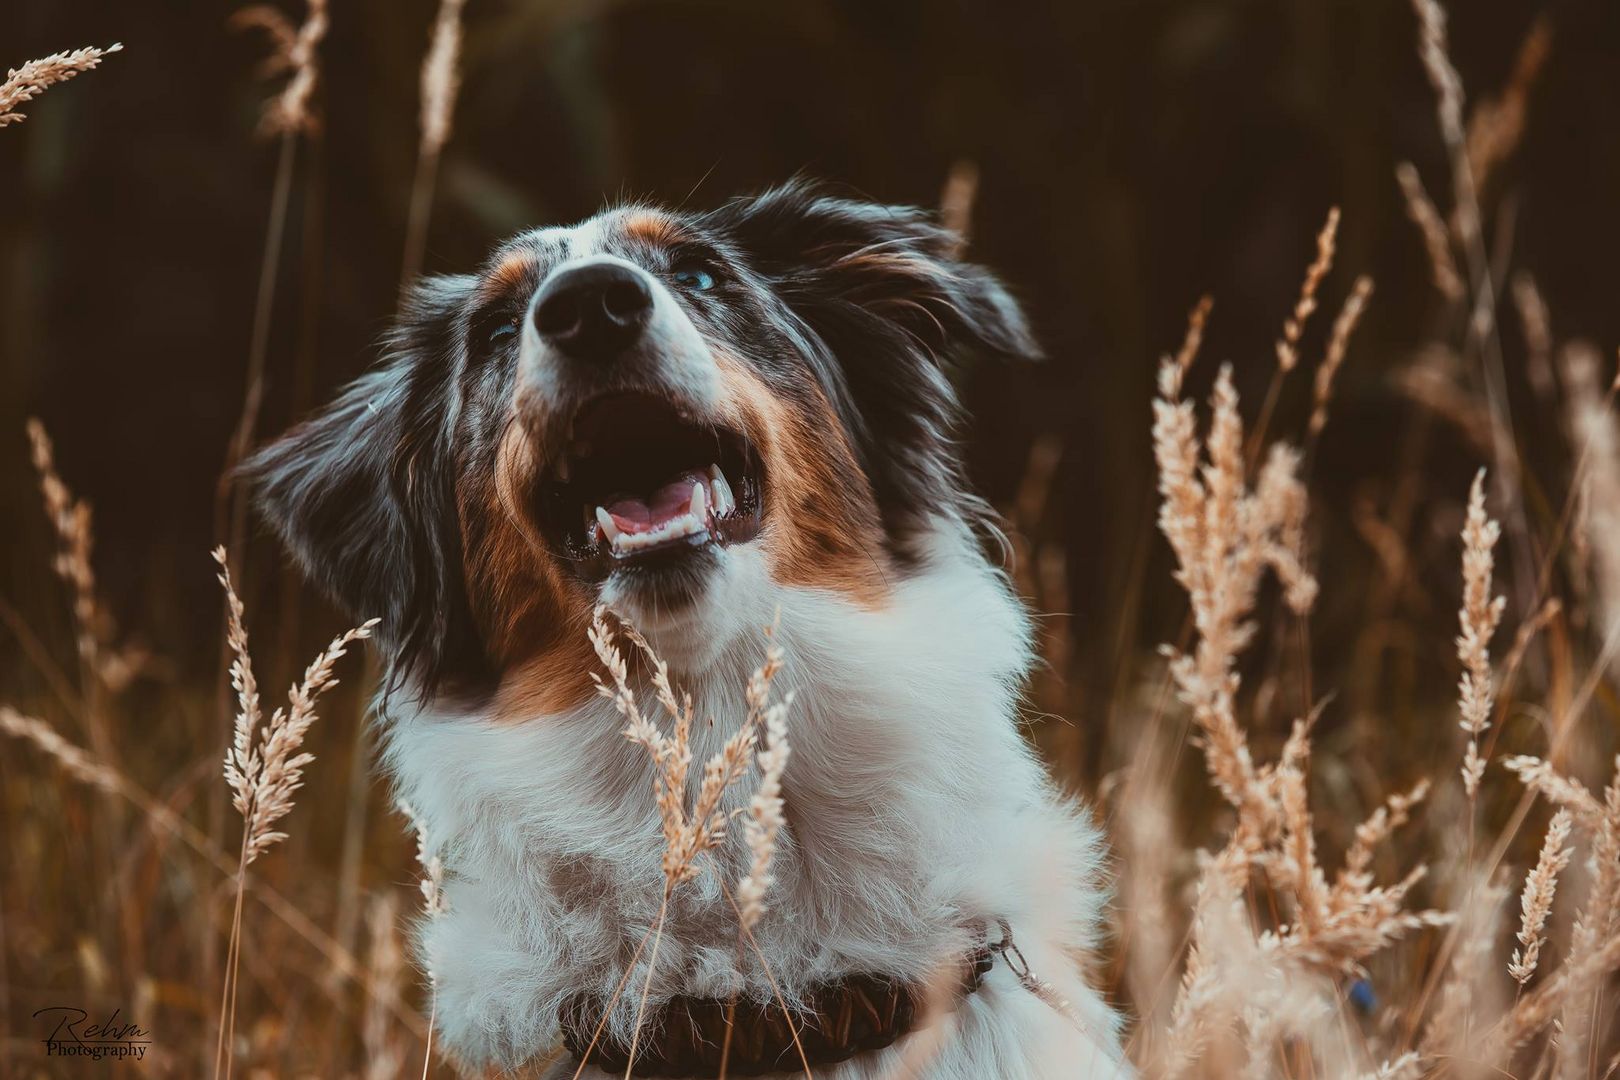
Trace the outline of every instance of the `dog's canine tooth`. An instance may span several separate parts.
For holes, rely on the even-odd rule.
[[[733,511],[736,505],[730,486],[722,470],[716,464],[710,466],[708,471],[712,505],[716,516],[723,516]]]
[[[707,486],[701,482],[694,482],[693,491],[688,510],[687,516],[701,527],[706,526],[709,512],[709,502]]]
[[[595,510],[595,519],[603,534],[613,546],[618,547],[622,535],[621,531],[613,520],[612,516],[602,507],[598,506]]]

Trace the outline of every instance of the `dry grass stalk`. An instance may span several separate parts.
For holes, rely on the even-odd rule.
[[[1305,774],[1308,746],[1302,731],[1296,736],[1298,751],[1286,751],[1277,771],[1277,800],[1280,806],[1283,832],[1278,844],[1281,858],[1269,857],[1259,862],[1276,884],[1293,894],[1295,921],[1277,932],[1277,946],[1287,956],[1323,970],[1354,974],[1364,959],[1412,930],[1449,924],[1453,918],[1446,912],[1405,912],[1404,898],[1426,872],[1419,866],[1394,885],[1376,887],[1363,866],[1341,873],[1330,886],[1316,859]],[[1387,819],[1366,830],[1369,835],[1392,828]]]
[[[56,470],[52,443],[41,422],[30,418],[25,425],[44,506],[58,545],[51,567],[71,591],[75,630],[75,642],[85,679],[115,692],[125,688],[141,670],[147,658],[137,649],[119,649],[114,643],[116,632],[113,619],[98,599],[92,559],[93,540],[92,511],[87,501],[75,499]],[[87,684],[82,690],[92,694],[97,686]]]
[[[1525,339],[1527,352],[1526,373],[1537,395],[1543,399],[1552,399],[1555,387],[1552,365],[1553,339],[1549,309],[1532,275],[1527,271],[1520,270],[1513,275],[1510,288]]]
[[[1500,526],[1486,515],[1484,499],[1485,469],[1479,470],[1472,484],[1462,537],[1463,545],[1462,571],[1464,584],[1463,601],[1459,612],[1460,634],[1457,640],[1457,654],[1464,668],[1459,684],[1460,725],[1469,736],[1461,776],[1471,805],[1475,799],[1486,764],[1479,752],[1479,738],[1489,728],[1496,695],[1488,648],[1502,617],[1506,598],[1490,596],[1494,563],[1494,548],[1500,536]]]
[[[1438,0],[1411,0],[1419,22],[1419,54],[1437,94],[1437,119],[1449,162],[1453,194],[1452,232],[1465,259],[1468,287],[1472,296],[1464,340],[1465,355],[1479,363],[1492,427],[1493,457],[1498,473],[1498,484],[1510,521],[1509,533],[1521,591],[1521,606],[1527,610],[1536,604],[1531,594],[1535,558],[1530,523],[1524,501],[1508,499],[1521,468],[1507,380],[1497,334],[1496,288],[1485,238],[1479,192],[1460,118],[1463,104],[1462,82],[1447,52],[1444,10]]]
[[[1356,281],[1332,329],[1323,360],[1316,373],[1314,387],[1314,406],[1308,427],[1313,438],[1319,435],[1326,423],[1335,379],[1346,355],[1350,338],[1365,309],[1373,289],[1371,278],[1360,276]]]
[[[448,902],[444,892],[444,868],[442,859],[431,844],[426,827],[412,806],[404,800],[398,800],[397,807],[409,822],[417,840],[416,859],[423,875],[419,881],[419,890],[423,898],[423,911],[429,920],[437,919],[448,911]],[[425,1080],[431,1067],[437,998],[437,981],[433,956],[428,952],[423,958],[424,971],[428,979],[430,988],[430,1005],[424,1054],[422,1075]]]
[[[1338,208],[1332,207],[1317,238],[1317,255],[1307,268],[1295,306],[1284,322],[1282,335],[1276,343],[1277,367],[1274,371],[1250,438],[1250,444],[1246,456],[1249,466],[1253,466],[1267,437],[1270,423],[1286,376],[1297,366],[1299,358],[1298,346],[1307,321],[1317,306],[1317,292],[1321,282],[1331,268],[1340,216]],[[1190,355],[1184,347],[1184,354],[1190,361]]]
[[[1414,1052],[1407,1052],[1392,1060],[1384,1063],[1372,1072],[1362,1074],[1363,1080],[1410,1080],[1422,1074],[1420,1056]]]
[[[1298,453],[1282,445],[1273,446],[1253,492],[1248,492],[1243,454],[1243,428],[1229,366],[1220,369],[1211,400],[1213,416],[1206,449],[1198,439],[1193,404],[1180,399],[1181,361],[1166,359],[1160,370],[1160,396],[1154,403],[1153,437],[1162,499],[1159,521],[1177,559],[1176,578],[1188,592],[1198,639],[1192,654],[1167,650],[1178,695],[1193,711],[1193,719],[1202,733],[1207,764],[1218,790],[1239,811],[1251,833],[1265,835],[1274,816],[1233,707],[1239,682],[1234,661],[1254,633],[1249,619],[1262,575],[1269,566],[1284,584],[1289,607],[1303,614],[1315,599],[1316,582],[1303,565],[1305,491],[1297,479]]]
[[[1283,337],[1275,344],[1279,368],[1285,373],[1294,369],[1298,362],[1298,344],[1306,323],[1317,306],[1316,293],[1321,281],[1331,268],[1335,249],[1335,238],[1340,219],[1340,210],[1334,206],[1329,212],[1325,223],[1317,238],[1317,255],[1307,270],[1295,307],[1285,323]]]
[[[1189,313],[1188,322],[1182,343],[1173,359],[1167,355],[1161,365],[1159,381],[1161,395],[1168,398],[1179,398],[1182,392],[1182,385],[1186,374],[1200,350],[1207,322],[1213,306],[1212,297],[1206,295],[1201,297]]]
[[[1063,438],[1051,433],[1034,439],[1011,506],[1005,514],[1012,527],[1007,533],[1013,549],[1010,568],[1018,594],[1034,598],[1034,608],[1041,611],[1061,610],[1069,597],[1067,554],[1058,538],[1051,536],[1049,510],[1052,503],[1053,489],[1063,450]],[[1073,637],[1069,619],[1052,619],[1039,626],[1037,644],[1043,662],[1037,665],[1031,686],[1031,699],[1036,708],[1055,714],[1066,708],[1070,700],[1066,677],[1072,671]],[[1076,728],[1066,726],[1054,733],[1052,755],[1068,761],[1077,761],[1085,752]]]
[[[1494,1055],[1501,1056],[1521,1047],[1537,1035],[1558,1024],[1560,1011],[1604,978],[1620,968],[1620,936],[1613,936],[1597,951],[1581,955],[1571,954],[1571,960],[1562,965],[1557,975],[1520,999],[1497,1026],[1489,1045]],[[1567,1022],[1562,1025],[1561,1055],[1568,1060],[1578,1060],[1578,1055],[1568,1053],[1567,1041],[1573,1035]]]
[[[241,557],[247,528],[246,485],[235,482],[235,469],[253,447],[264,390],[270,327],[283,240],[293,184],[293,168],[299,134],[313,133],[320,125],[312,105],[318,75],[317,50],[328,29],[327,0],[306,0],[306,19],[297,29],[279,9],[262,3],[239,10],[231,19],[233,26],[262,29],[269,35],[273,48],[261,69],[267,77],[292,72],[284,90],[266,104],[261,120],[260,133],[279,136],[280,149],[271,198],[251,332],[242,410],[232,435],[216,490],[216,534],[225,537],[229,549]],[[244,569],[239,561],[234,567],[240,576]]]
[[[1536,865],[1528,872],[1521,896],[1521,925],[1517,938],[1523,948],[1515,950],[1508,968],[1510,974],[1521,986],[1527,983],[1537,968],[1540,952],[1545,942],[1545,929],[1555,896],[1560,873],[1566,868],[1574,851],[1564,846],[1572,827],[1572,817],[1567,809],[1559,809],[1550,823]]]
[[[693,809],[687,810],[686,787],[691,758],[690,737],[694,708],[689,694],[678,701],[669,679],[668,666],[637,631],[621,624],[623,630],[650,662],[657,701],[674,722],[673,735],[667,736],[642,714],[628,680],[628,665],[614,641],[614,629],[608,625],[606,608],[597,606],[588,635],[609,676],[607,683],[592,672],[599,693],[611,702],[626,720],[625,737],[647,749],[657,767],[655,793],[666,840],[664,863],[666,892],[697,875],[696,857],[718,845],[725,835],[725,815],[719,810],[722,795],[739,780],[748,767],[760,727],[770,709],[769,687],[781,664],[782,652],[774,643],[768,645],[764,664],[752,674],[746,690],[747,713],[738,729],[706,763]]]
[[[1225,961],[1240,947],[1242,959],[1252,959],[1252,940],[1241,907],[1241,884],[1248,874],[1249,857],[1240,825],[1224,849],[1212,857],[1199,853],[1204,865],[1198,878],[1189,946],[1179,990],[1172,1009],[1164,1046],[1159,1049],[1156,1073],[1175,1078],[1204,1056],[1220,1025],[1230,1022],[1231,1003],[1221,989],[1224,971],[1238,969],[1236,965]]]
[[[1488,457],[1494,453],[1495,443],[1494,421],[1485,402],[1466,386],[1465,366],[1461,356],[1447,345],[1431,344],[1419,349],[1412,361],[1394,374],[1393,383],[1398,390],[1434,416],[1451,424],[1475,452]]]
[[[1575,917],[1568,955],[1578,961],[1565,996],[1561,1019],[1563,1033],[1558,1044],[1560,1075],[1571,1078],[1580,1076],[1587,1067],[1588,1047],[1596,1047],[1601,1032],[1599,1015],[1593,1010],[1606,980],[1620,965],[1620,882],[1620,756],[1615,757],[1613,778],[1604,795],[1602,815],[1591,835],[1591,852],[1587,868],[1591,879],[1584,904]],[[1595,966],[1588,965],[1587,957],[1607,957]]]
[[[671,895],[680,884],[698,875],[697,858],[714,851],[725,837],[726,815],[719,809],[724,794],[739,781],[749,766],[761,726],[773,732],[770,750],[781,750],[779,759],[760,755],[762,770],[777,772],[773,785],[779,793],[780,770],[786,765],[786,742],[776,743],[776,736],[785,734],[784,717],[790,698],[773,704],[770,700],[772,683],[782,664],[783,652],[774,639],[774,628],[768,628],[765,660],[750,678],[745,689],[746,712],[737,730],[704,765],[702,780],[689,811],[686,790],[691,761],[690,737],[694,708],[690,693],[678,698],[669,677],[668,665],[637,630],[620,621],[617,629],[632,641],[650,666],[655,698],[675,726],[668,736],[643,714],[630,683],[628,663],[616,642],[605,605],[596,606],[587,635],[609,678],[590,673],[598,691],[626,720],[624,736],[647,750],[654,764],[654,796],[665,840],[662,862],[664,877],[663,899],[652,936],[653,944],[628,1055],[627,1079],[634,1066],[643,1015],[649,997]],[[758,894],[751,914],[730,899],[738,913],[741,935],[752,944],[751,928],[762,912],[775,834],[766,843],[765,825],[754,819],[761,830],[758,840],[749,842],[754,858],[747,880]],[[606,1014],[591,1041],[592,1048],[606,1021]],[[589,1058],[589,1047],[579,1069],[583,1070]],[[768,820],[772,808],[763,808]],[[766,976],[775,984],[767,965]]]
[[[659,702],[674,720],[673,736],[667,736],[642,714],[634,691],[630,688],[627,661],[615,642],[615,630],[608,625],[605,606],[596,607],[588,636],[609,677],[611,685],[592,672],[599,694],[611,701],[626,721],[625,737],[647,749],[655,764],[654,793],[665,837],[663,864],[666,893],[694,873],[688,853],[701,842],[697,834],[703,823],[693,824],[687,815],[685,791],[691,758],[689,741],[694,709],[689,695],[684,701],[677,701],[669,681],[667,667],[661,660],[653,660],[653,677]]]
[[[1590,880],[1584,902],[1576,915],[1566,962],[1534,992],[1520,998],[1498,1025],[1490,1045],[1504,1057],[1552,1024],[1558,1026],[1557,1052],[1560,1076],[1580,1076],[1588,1066],[1588,1051],[1601,1027],[1592,1007],[1605,980],[1620,968],[1620,758],[1615,757],[1613,778],[1600,802],[1582,783],[1561,774],[1539,758],[1511,757],[1504,764],[1529,786],[1562,807],[1559,814],[1590,837],[1590,854],[1587,864]]]
[[[56,538],[57,549],[51,567],[73,593],[73,610],[76,626],[76,644],[81,662],[89,668],[94,669],[105,616],[96,602],[94,573],[91,562],[92,537],[91,510],[86,502],[75,499],[55,469],[53,446],[42,424],[35,418],[26,423],[33,464],[38,475],[43,502]]]
[[[1416,168],[1408,162],[1400,162],[1394,172],[1401,188],[1407,215],[1420,232],[1429,261],[1432,279],[1436,287],[1448,301],[1457,302],[1465,296],[1466,288],[1456,262],[1445,223],[1423,186]]]
[[[234,658],[230,671],[240,706],[234,723],[233,743],[224,760],[224,774],[233,794],[233,804],[244,819],[244,865],[252,863],[259,854],[286,836],[270,828],[292,809],[304,767],[315,759],[311,754],[299,752],[308,729],[317,717],[315,710],[319,698],[336,684],[335,666],[353,642],[369,638],[379,620],[373,619],[336,637],[306,668],[302,682],[291,687],[288,707],[276,709],[262,728],[258,691],[251,664],[241,602],[231,582],[225,549],[219,546],[212,555],[220,568],[218,577],[226,593],[228,612],[228,641]]]
[[[104,49],[89,47],[55,54],[27,62],[20,67],[8,70],[6,81],[0,87],[0,127],[22,122],[26,118],[19,108],[53,86],[67,81],[98,66],[104,57],[122,50],[122,44],[116,43]]]
[[[282,11],[269,5],[255,5],[239,10],[231,19],[235,27],[261,29],[267,33],[272,43],[272,52],[262,66],[262,73],[267,76],[292,73],[281,92],[267,103],[261,121],[261,131],[267,135],[309,133],[318,129],[319,121],[311,106],[318,79],[317,50],[329,27],[327,0],[306,0],[305,21],[296,28]]]
[[[462,43],[462,14],[467,0],[441,0],[428,52],[424,60],[421,73],[421,148],[436,155],[448,140],[451,131],[454,108],[460,82],[459,60]]]
[[[123,777],[93,755],[63,738],[52,726],[41,720],[27,716],[6,705],[0,705],[0,731],[10,736],[28,741],[52,759],[75,780],[111,794],[125,793],[126,787]]]
[[[1464,146],[1463,108],[1464,96],[1461,79],[1451,62],[1448,52],[1445,11],[1436,0],[1411,0],[1419,25],[1419,56],[1437,95],[1437,111],[1442,135],[1449,149],[1456,151]]]
[[[1223,1075],[1221,1044],[1236,1035],[1244,1046],[1251,1073],[1265,1076],[1264,1059],[1274,1042],[1304,1036],[1315,1045],[1325,1045],[1319,1029],[1330,1024],[1339,1006],[1327,974],[1358,972],[1364,959],[1411,931],[1449,923],[1448,913],[1404,911],[1405,897],[1421,875],[1421,867],[1390,887],[1373,887],[1365,876],[1343,874],[1330,886],[1316,861],[1305,804],[1302,761],[1279,766],[1278,809],[1287,821],[1284,835],[1273,845],[1258,847],[1239,829],[1220,854],[1207,859],[1199,880],[1199,892],[1186,971],[1156,1072],[1175,1077],[1200,1064],[1202,1075]],[[1253,867],[1264,869],[1295,918],[1275,929],[1254,932],[1241,900],[1242,885]]]
[[[954,235],[953,254],[960,255],[966,248],[970,240],[973,212],[979,187],[980,171],[976,161],[963,158],[952,163],[943,186],[940,199],[940,223]]]
[[[368,925],[370,942],[368,972],[373,985],[383,988],[387,996],[398,997],[402,985],[405,959],[397,928],[398,902],[392,890],[383,890],[374,897],[368,911]],[[367,1062],[364,1075],[368,1080],[395,1080],[402,1074],[405,1058],[404,1049],[392,1030],[391,1018],[383,1003],[385,998],[379,994],[368,1001],[362,1025],[362,1038]]]
[[[1172,972],[1179,933],[1179,912],[1173,912],[1168,896],[1179,848],[1168,781],[1153,769],[1131,768],[1117,798],[1118,811],[1112,814],[1120,862],[1127,870],[1119,880],[1121,908],[1130,913],[1127,941],[1122,942],[1125,978],[1140,1021],[1144,1028],[1161,1029],[1168,1021],[1169,996],[1159,992],[1160,982]],[[1146,739],[1139,737],[1133,753],[1139,763]]]
[[[426,827],[412,806],[403,799],[396,804],[399,810],[408,820],[417,842],[416,859],[423,875],[418,886],[423,898],[423,911],[430,918],[441,917],[448,909],[448,903],[443,891],[444,877],[444,866],[441,858],[430,841]],[[431,967],[427,973],[431,981],[433,975]]]
[[[272,52],[260,68],[264,76],[292,73],[282,91],[265,104],[260,125],[261,134],[279,136],[278,162],[272,190],[251,333],[242,409],[228,447],[215,494],[215,528],[238,560],[246,549],[248,505],[246,485],[236,481],[235,470],[252,449],[264,392],[271,320],[283,241],[293,183],[293,168],[299,135],[316,132],[320,123],[312,104],[318,78],[317,50],[329,27],[326,0],[306,0],[305,22],[295,28],[283,12],[264,3],[241,9],[230,20],[235,27],[263,29],[271,38]],[[239,576],[246,572],[240,560],[233,565]],[[220,666],[227,666],[222,652]]]
[[[1482,101],[1475,106],[1466,133],[1467,158],[1478,188],[1483,191],[1498,166],[1512,155],[1522,139],[1527,119],[1529,97],[1550,52],[1553,34],[1551,21],[1544,15],[1537,18],[1521,44],[1506,86],[1497,98]]]
[[[408,212],[401,282],[402,292],[420,271],[440,156],[451,134],[454,109],[460,85],[460,56],[463,40],[462,18],[466,0],[441,0],[428,50],[422,65],[420,81],[421,110],[418,155]]]
[[[1605,640],[1620,635],[1620,432],[1613,413],[1614,386],[1604,387],[1602,353],[1586,342],[1573,342],[1560,351],[1560,363],[1566,390],[1566,425],[1570,442],[1580,448],[1572,485],[1579,494],[1581,511],[1577,551],[1590,556],[1597,589],[1596,617],[1600,634]]]
[[[1371,864],[1376,848],[1394,832],[1409,821],[1412,808],[1427,797],[1429,781],[1420,780],[1409,792],[1391,794],[1378,809],[1355,829],[1353,841],[1346,853],[1341,875],[1369,875]]]
[[[244,824],[231,933],[228,948],[215,1072],[230,1077],[234,1053],[233,1038],[243,901],[247,867],[266,849],[287,836],[271,827],[293,809],[296,792],[302,785],[303,768],[314,760],[314,755],[300,751],[305,734],[316,719],[315,707],[323,693],[337,684],[333,671],[351,643],[370,637],[379,620],[373,619],[338,636],[305,670],[303,681],[290,689],[288,707],[278,707],[263,726],[260,699],[249,652],[243,605],[233,586],[226,549],[221,545],[212,552],[227,602],[227,645],[232,657],[230,681],[237,693],[237,714],[234,721],[232,745],[226,751],[222,770]]]
[[[1436,1006],[1423,1037],[1424,1051],[1439,1056],[1480,1057],[1475,1038],[1484,1018],[1499,1012],[1497,943],[1502,936],[1508,892],[1505,886],[1483,879],[1476,871],[1465,887],[1464,901],[1458,914],[1454,945]],[[1486,1064],[1495,1063],[1488,1053],[1483,1057]]]
[[[1548,762],[1540,758],[1526,755],[1517,755],[1504,759],[1503,766],[1518,777],[1525,786],[1535,791],[1556,805],[1570,812],[1583,830],[1594,833],[1602,829],[1603,807],[1584,785],[1561,774]]]
[[[1501,666],[1503,674],[1499,682],[1499,714],[1508,702],[1508,694],[1531,646],[1553,621],[1564,614],[1564,603],[1556,598],[1550,598],[1528,619],[1522,621],[1514,637],[1514,641]]]
[[[1154,1070],[1175,1077],[1198,1064],[1219,1073],[1229,1059],[1261,1072],[1272,1045],[1327,1025],[1336,1009],[1327,975],[1358,971],[1364,959],[1409,932],[1450,922],[1445,912],[1405,910],[1406,897],[1423,873],[1420,867],[1392,886],[1376,886],[1369,870],[1372,848],[1408,817],[1424,786],[1392,799],[1361,826],[1344,868],[1331,882],[1318,861],[1306,783],[1311,717],[1297,722],[1276,764],[1257,767],[1235,713],[1236,657],[1254,634],[1250,619],[1260,578],[1269,566],[1282,582],[1289,607],[1303,616],[1315,601],[1316,583],[1304,564],[1306,494],[1297,477],[1298,454],[1274,444],[1251,493],[1242,458],[1243,431],[1229,368],[1219,371],[1211,401],[1212,421],[1206,445],[1199,445],[1192,405],[1178,399],[1183,367],[1168,357],[1160,369],[1160,397],[1155,401],[1154,446],[1160,473],[1161,526],[1177,559],[1177,579],[1188,591],[1198,640],[1191,654],[1168,650],[1178,695],[1194,712],[1212,782],[1239,814],[1228,843],[1201,868],[1186,968]],[[1288,914],[1274,928],[1255,930],[1242,903],[1242,892],[1259,870]],[[1241,1050],[1221,1049],[1240,1030]]]
[[[751,931],[765,912],[765,898],[774,880],[771,869],[780,830],[785,822],[781,781],[791,750],[786,731],[786,712],[791,700],[791,694],[782,701],[767,707],[765,714],[765,740],[758,757],[761,772],[758,787],[750,802],[744,830],[751,857],[750,868],[736,888],[741,923],[745,931]]]

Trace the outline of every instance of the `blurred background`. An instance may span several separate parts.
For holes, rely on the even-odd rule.
[[[1308,671],[1345,699],[1322,722],[1351,746],[1400,738],[1454,694],[1457,530],[1469,478],[1490,455],[1469,412],[1478,374],[1453,370],[1454,399],[1418,401],[1413,375],[1456,360],[1433,349],[1463,318],[1441,302],[1394,173],[1409,160],[1445,212],[1450,176],[1407,0],[1100,0],[1063,3],[951,0],[842,0],[579,3],[469,0],[461,93],[439,175],[424,263],[427,271],[464,271],[515,229],[578,219],[626,196],[703,207],[803,172],[882,200],[938,207],[950,177],[972,194],[969,255],[999,271],[1026,302],[1049,358],[1029,368],[980,367],[958,373],[973,422],[964,436],[976,481],[1018,526],[1022,586],[1042,610],[1047,664],[1032,701],[1031,727],[1067,782],[1091,791],[1118,760],[1106,737],[1186,610],[1155,527],[1149,404],[1158,357],[1178,346],[1190,307],[1206,292],[1216,301],[1192,390],[1202,395],[1218,361],[1231,361],[1251,421],[1277,369],[1273,349],[1330,206],[1342,208],[1337,257],[1271,429],[1301,442],[1323,341],[1357,274],[1376,283],[1310,464],[1315,547],[1324,589],[1310,631]],[[142,0],[56,0],[9,6],[0,65],[86,44],[124,43],[125,51],[31,105],[27,123],[0,131],[0,593],[0,697],[26,705],[50,698],[36,653],[72,657],[73,613],[56,578],[22,424],[35,415],[52,434],[63,479],[95,507],[95,565],[109,613],[157,658],[129,693],[141,725],[122,752],[127,765],[181,808],[216,781],[210,731],[218,737],[219,597],[208,552],[219,539],[215,490],[240,407],[277,142],[257,137],[265,40],[227,27],[230,6]],[[419,70],[437,5],[431,0],[332,0],[316,98],[322,128],[299,144],[267,357],[262,437],[279,432],[369,365],[396,298],[418,137]],[[1546,49],[1527,81],[1524,133],[1482,195],[1492,261],[1538,283],[1557,339],[1595,341],[1609,371],[1620,321],[1620,6],[1606,0],[1494,0],[1454,5],[1450,46],[1471,105],[1504,93],[1534,31]],[[282,687],[343,621],[289,577],[261,535],[242,584],[266,686]],[[1503,298],[1500,340],[1527,515],[1555,519],[1565,493],[1535,480],[1568,473],[1556,391],[1538,383],[1513,305]],[[319,733],[328,783],[348,783],[359,706],[341,696]],[[356,855],[340,824],[306,841],[325,867],[364,858],[399,868],[403,837]],[[73,951],[12,909],[13,965]],[[174,760],[202,763],[175,779]]]

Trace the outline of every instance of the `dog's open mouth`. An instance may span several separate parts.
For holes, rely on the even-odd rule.
[[[608,396],[589,403],[575,416],[564,456],[547,469],[539,484],[539,518],[548,538],[590,576],[601,577],[618,568],[643,567],[678,560],[705,549],[747,542],[758,534],[763,506],[763,476],[756,450],[741,434],[684,415],[668,402],[652,395]]]

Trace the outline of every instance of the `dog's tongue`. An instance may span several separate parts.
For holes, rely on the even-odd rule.
[[[603,507],[612,517],[615,525],[624,533],[634,534],[648,532],[689,511],[695,484],[706,483],[705,474],[694,470],[684,472],[647,496],[615,495]]]

